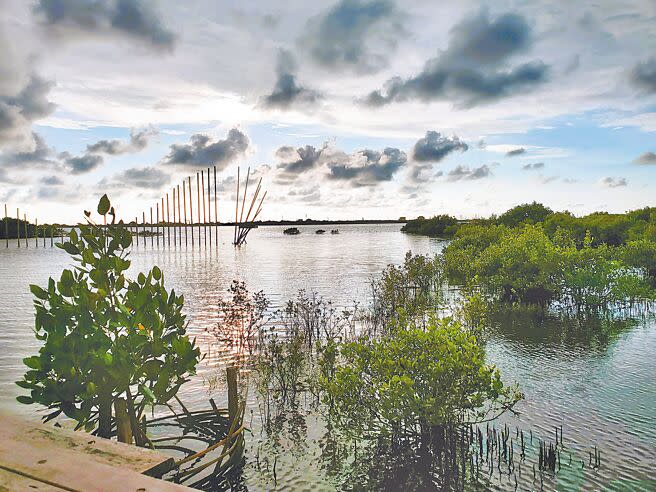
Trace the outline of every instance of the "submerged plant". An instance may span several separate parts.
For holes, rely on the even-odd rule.
[[[17,401],[27,404],[37,403],[46,406],[50,411],[44,420],[55,418],[62,413],[78,422],[78,426],[90,430],[96,428],[98,436],[109,437],[112,425],[112,409],[119,400],[125,402],[136,444],[144,444],[145,439],[139,423],[147,406],[167,403],[194,372],[201,353],[186,334],[185,316],[181,313],[185,298],[165,289],[163,272],[155,265],[147,274],[139,273],[136,282],[125,275],[130,265],[128,257],[132,240],[129,230],[121,223],[115,224],[115,212],[105,194],[99,202],[97,210],[101,216],[113,218],[109,226],[100,226],[91,221],[89,212],[85,212],[87,224],[69,233],[67,241],[59,246],[71,255],[77,266],[63,271],[58,281],[50,278],[46,289],[36,285],[29,286],[35,298],[35,335],[44,344],[37,355],[23,359],[29,369],[18,385],[30,391],[29,396],[19,396]]]

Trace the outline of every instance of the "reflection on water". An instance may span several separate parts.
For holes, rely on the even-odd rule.
[[[496,312],[488,341],[488,358],[499,366],[507,382],[518,382],[527,398],[517,406],[519,416],[506,416],[500,424],[552,440],[555,426],[562,426],[567,466],[555,477],[544,475],[544,490],[598,490],[603,487],[628,490],[656,490],[653,480],[656,455],[656,324],[650,318],[630,320],[565,320],[535,312]],[[221,228],[218,249],[151,249],[142,245],[132,253],[133,273],[158,264],[166,274],[166,285],[185,295],[190,334],[198,336],[200,347],[209,353],[193,381],[183,388],[181,397],[190,407],[206,408],[210,392],[220,406],[227,404],[220,366],[231,355],[217,346],[214,336],[206,336],[218,323],[220,300],[224,298],[233,279],[243,280],[251,291],[263,290],[277,307],[296,295],[298,290],[316,291],[339,306],[350,306],[353,301],[367,302],[369,279],[389,263],[401,263],[407,249],[417,253],[438,253],[441,242],[400,234],[398,225],[380,226],[340,226],[340,235],[316,235],[313,227],[303,227],[299,236],[284,236],[280,227],[263,227],[252,233],[245,248],[231,247],[232,228]],[[321,417],[310,394],[301,393],[272,412],[265,412],[253,389],[248,397],[245,463],[241,475],[231,483],[254,491],[275,488],[326,490],[360,488],[366,484],[392,490],[417,479],[429,487],[431,474],[425,475],[426,448],[380,442],[357,450]],[[14,399],[20,390],[13,383],[23,373],[22,359],[39,349],[32,334],[33,314],[29,283],[41,284],[70,264],[66,254],[57,249],[0,249],[0,406],[25,413],[34,412],[37,408],[17,405]],[[589,453],[596,445],[601,451],[602,467],[596,471],[589,467]],[[489,482],[485,488],[513,491],[515,483],[499,478]],[[532,483],[532,472],[526,474],[519,490],[539,489],[540,481]]]

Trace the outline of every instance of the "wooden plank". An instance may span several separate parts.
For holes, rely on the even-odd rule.
[[[61,492],[65,489],[38,481],[1,468],[0,469],[0,492],[21,491],[52,492]]]
[[[155,476],[160,476],[170,470],[174,463],[173,458],[159,452],[97,437],[81,431],[77,432],[23,419],[0,412],[0,442],[3,442],[3,449],[10,450],[15,443],[20,443],[32,448],[41,449],[53,454],[66,450],[81,458],[88,457],[89,460],[123,469]]]
[[[40,481],[69,491],[100,492],[112,491],[141,492],[159,491],[164,492],[179,492],[192,490],[186,487],[161,480],[123,468],[108,465],[97,461],[95,456],[79,452],[77,449],[55,448],[50,447],[40,448],[21,442],[12,442],[9,446],[5,442],[0,450],[0,464],[6,470],[11,470],[25,477]]]

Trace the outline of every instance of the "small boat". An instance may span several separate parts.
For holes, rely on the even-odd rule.
[[[287,235],[296,235],[300,234],[300,233],[299,229],[295,227],[291,227],[284,230],[283,233]]]
[[[331,234],[339,234],[339,230],[337,229],[333,229],[332,231],[331,229]]]
[[[322,229],[320,229],[314,232],[317,234],[324,234],[326,231]]]

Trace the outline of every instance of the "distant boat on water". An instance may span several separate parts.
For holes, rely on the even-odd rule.
[[[332,231],[331,229],[331,234],[339,234],[339,230],[337,229],[333,229]]]
[[[295,227],[291,227],[284,230],[283,233],[287,235],[296,235],[300,234],[300,233],[299,229]]]
[[[322,229],[320,229],[314,232],[317,234],[324,234],[326,231]]]

